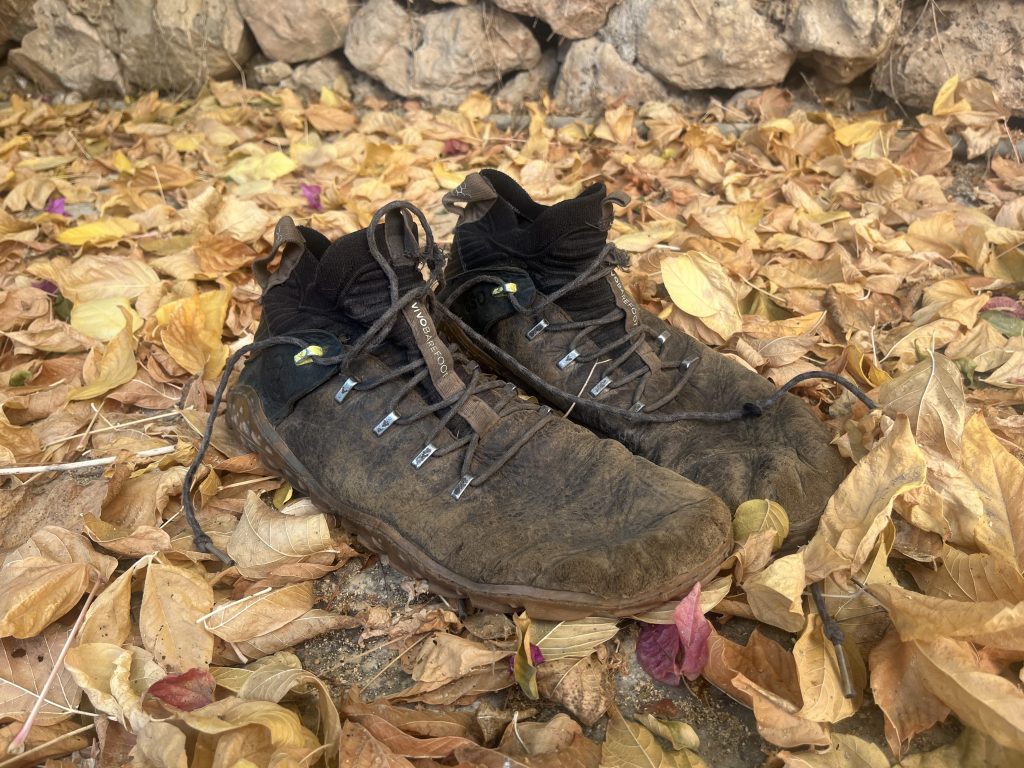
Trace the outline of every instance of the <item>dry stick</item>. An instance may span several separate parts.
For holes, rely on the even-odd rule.
[[[8,746],[7,752],[11,755],[20,755],[24,750],[24,744],[43,705],[47,693],[63,667],[64,660],[85,618],[87,612],[100,587],[100,582],[97,578],[93,583],[82,609],[73,625],[48,677],[38,694],[34,705],[20,730]]]
[[[24,474],[33,474],[43,472],[72,470],[84,468],[109,465],[117,461],[119,457],[113,456],[72,462],[22,467],[12,467],[0,468],[0,476],[4,476]],[[163,446],[163,447],[145,450],[135,454],[133,458],[148,458],[170,454],[177,450],[176,446]]]
[[[816,582],[810,586],[811,595],[823,624],[824,635],[831,641],[834,647],[844,695],[848,699],[854,699],[856,694],[851,677],[843,645],[844,633],[836,620],[829,615],[824,597],[821,582]]]

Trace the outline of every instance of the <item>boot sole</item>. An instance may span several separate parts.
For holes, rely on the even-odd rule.
[[[728,555],[730,547],[724,546],[714,552],[692,572],[658,590],[636,596],[627,601],[601,598],[590,594],[523,586],[475,583],[455,573],[433,559],[417,545],[403,536],[398,530],[367,512],[338,502],[315,478],[291,451],[266,417],[256,392],[250,387],[240,386],[233,389],[228,398],[229,422],[248,446],[258,454],[265,465],[285,478],[295,488],[305,493],[320,507],[336,516],[342,528],[356,536],[370,550],[387,556],[392,566],[405,575],[426,580],[432,592],[447,598],[466,599],[476,608],[503,613],[522,607],[535,619],[568,620],[592,616],[625,617],[645,612],[686,594],[697,581],[706,582],[717,576],[719,566]]]

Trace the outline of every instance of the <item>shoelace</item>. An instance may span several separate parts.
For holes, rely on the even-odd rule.
[[[387,404],[389,411],[372,429],[379,436],[393,426],[411,424],[435,414],[443,412],[423,448],[411,461],[417,469],[429,459],[464,450],[460,478],[450,494],[458,500],[468,488],[482,485],[511,460],[526,443],[553,419],[551,408],[520,400],[514,386],[482,373],[480,367],[460,353],[453,350],[454,359],[471,378],[459,392],[407,414],[399,415],[400,402],[430,376],[427,363],[421,356],[378,377],[361,381],[348,377],[334,398],[342,404],[352,392],[369,390],[405,377],[409,378]],[[430,288],[440,267],[441,259],[425,216],[416,206],[404,201],[394,201],[376,212],[367,230],[371,254],[389,278],[390,306],[344,353],[334,356],[323,355],[298,336],[276,336],[248,344],[235,351],[228,359],[215,392],[203,437],[183,480],[182,504],[185,517],[192,531],[196,549],[216,556],[226,564],[231,564],[231,558],[216,547],[197,519],[190,489],[211,441],[215,419],[225,393],[232,370],[245,355],[279,345],[290,345],[297,348],[296,361],[345,369],[348,365],[383,342],[405,307],[415,301],[422,301],[430,295]],[[496,389],[504,390],[490,407],[500,419],[519,411],[535,411],[541,416],[497,457],[475,475],[471,472],[481,435],[475,431],[442,447],[436,444],[446,428],[471,398]],[[419,256],[428,265],[429,277],[422,285],[399,296],[397,276],[375,241],[374,232],[385,215],[392,210],[404,210],[416,216],[424,230],[427,245]]]
[[[759,415],[779,402],[786,393],[801,382],[813,379],[824,379],[840,385],[849,391],[870,409],[878,407],[860,388],[846,378],[827,371],[809,371],[793,377],[772,394],[757,401],[744,403],[741,408],[722,411],[687,411],[670,414],[655,413],[674,400],[684,388],[700,358],[696,355],[678,361],[662,362],[658,353],[658,371],[678,370],[679,374],[670,390],[652,403],[644,403],[642,399],[648,382],[655,371],[645,357],[640,367],[615,381],[612,377],[639,350],[649,337],[655,339],[663,350],[668,338],[667,333],[657,334],[643,325],[622,332],[619,337],[590,352],[579,352],[580,344],[599,328],[614,324],[622,324],[625,310],[618,306],[598,318],[552,324],[542,318],[543,311],[559,299],[577,289],[605,279],[614,269],[628,267],[628,255],[608,242],[575,278],[531,306],[525,307],[511,290],[502,292],[517,312],[533,316],[538,321],[526,334],[531,339],[545,331],[578,330],[569,345],[569,352],[557,363],[561,369],[574,362],[580,363],[595,362],[607,354],[620,350],[602,371],[602,377],[589,391],[590,398],[561,389],[558,394],[573,403],[606,413],[624,416],[641,423],[668,423],[686,420],[725,422]],[[446,298],[442,311],[446,319],[455,324],[475,342],[493,346],[488,340],[450,310],[450,306],[464,293],[479,284],[492,284],[503,288],[506,282],[499,277],[477,276],[463,283]],[[629,409],[593,399],[607,389],[616,389],[637,380]],[[549,383],[523,366],[519,373],[533,387],[549,387]]]

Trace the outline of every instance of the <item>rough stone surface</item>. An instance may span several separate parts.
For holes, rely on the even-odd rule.
[[[10,40],[19,41],[34,27],[32,9],[35,0],[0,0],[0,44]]]
[[[871,68],[891,44],[899,23],[901,4],[898,0],[803,0],[798,3],[791,3],[787,10],[785,39],[796,52],[811,55],[806,58],[826,79],[838,83],[848,83]]]
[[[512,13],[535,17],[545,21],[556,34],[572,39],[587,38],[597,32],[604,24],[609,11],[619,0],[492,0],[494,4]]]
[[[10,59],[16,67],[44,87],[77,90],[86,95],[125,91],[131,86],[141,90],[156,88],[177,91],[201,85],[208,77],[221,78],[237,74],[254,50],[253,41],[233,0],[38,0],[33,11],[37,28],[24,37],[21,48],[11,52]]]
[[[315,59],[342,47],[350,18],[349,2],[335,0],[303,0],[299,2],[268,2],[264,0],[238,0],[239,9],[264,54],[269,58],[291,63]]]
[[[247,84],[262,86],[276,85],[293,75],[293,67],[284,61],[269,61],[262,57],[255,57],[249,61],[246,67]]]
[[[345,42],[345,56],[355,68],[382,81],[389,89],[403,96],[423,99],[431,104],[456,105],[474,90],[485,89],[499,82],[505,73],[529,69],[538,63],[541,55],[539,46],[527,27],[509,13],[485,4],[448,7],[421,15],[412,13],[393,0],[370,0],[354,14]]]
[[[621,102],[636,105],[651,100],[660,100],[666,98],[666,88],[656,77],[623,59],[610,43],[591,38],[573,43],[563,61],[554,95],[555,104],[559,111],[571,114],[583,114],[599,112],[610,104]]]
[[[124,92],[124,83],[116,57],[104,44],[97,30],[84,18],[70,12],[62,0],[38,0],[34,10],[34,18],[37,28],[24,36],[21,47],[8,53],[8,62],[46,91],[77,91],[88,97],[111,92]]]
[[[755,87],[782,82],[795,59],[795,54],[782,38],[781,19],[773,19],[759,12],[761,4],[748,0],[624,0],[611,11],[604,36],[613,43],[625,61],[634,62],[670,83],[684,89]]]
[[[300,65],[295,67],[291,76],[285,84],[291,87],[318,94],[322,88],[327,87],[344,96],[348,96],[348,81],[345,65],[340,56],[332,55],[315,61]]]
[[[495,96],[496,101],[513,107],[520,106],[526,102],[537,99],[546,93],[551,93],[559,68],[557,53],[555,49],[551,48],[543,52],[542,56],[538,64],[528,70],[515,75],[499,89]]]
[[[1024,14],[1020,3],[1013,0],[987,0],[983,2],[961,2],[949,0],[936,0],[933,12],[921,2],[907,3],[896,41],[888,55],[883,57],[873,75],[872,85],[907,106],[929,108],[941,85],[955,73],[962,78],[981,77],[989,81],[1006,104],[1017,116],[1024,115],[1024,68],[1021,64],[1021,42],[1024,38]]]

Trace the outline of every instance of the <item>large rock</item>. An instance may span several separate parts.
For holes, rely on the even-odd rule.
[[[551,93],[559,68],[558,56],[556,48],[550,48],[543,52],[540,62],[528,70],[518,73],[501,86],[495,96],[495,101],[508,107],[521,107],[525,102],[539,100],[544,94]]]
[[[381,81],[392,91],[403,96],[423,99],[432,104],[453,106],[461,102],[470,92],[494,86],[507,72],[530,69],[538,63],[541,55],[539,45],[527,28],[511,14],[484,4],[448,7],[421,15],[413,13],[393,0],[370,0],[353,15],[344,49],[346,57],[355,68]]]
[[[573,43],[569,49],[561,68],[554,94],[555,104],[560,112],[572,114],[589,114],[599,112],[610,104],[621,103],[637,105],[650,100],[660,100],[666,97],[666,87],[653,75],[624,60],[610,43],[591,38]]]
[[[809,55],[807,59],[827,80],[842,84],[848,83],[871,68],[886,51],[894,38],[900,19],[901,2],[897,0],[802,0],[787,7],[785,39],[796,52]]]
[[[605,35],[628,63],[633,61],[670,83],[684,89],[733,88],[763,86],[782,82],[796,57],[782,37],[782,20],[763,15],[756,0],[624,0],[610,12]]]
[[[76,91],[87,97],[108,93],[124,91],[124,83],[116,57],[105,45],[97,29],[83,17],[71,12],[64,0],[38,0],[34,9],[35,29],[24,36],[21,47],[8,53],[8,62],[46,91]]]
[[[902,103],[917,108],[930,108],[941,85],[955,73],[963,79],[977,76],[991,82],[1006,105],[1017,115],[1024,115],[1024,68],[1021,64],[1020,46],[1024,36],[1024,14],[1020,3],[1013,0],[986,0],[982,2],[964,2],[949,0],[937,0],[930,10],[920,0],[907,4],[896,41],[889,55],[883,57],[873,75],[872,85]]]
[[[254,43],[233,0],[38,0],[33,11],[37,28],[24,37],[21,48],[11,52],[9,58],[16,67],[44,87],[76,90],[90,96],[115,91],[161,89],[178,91],[200,86],[208,79],[235,76],[254,50]]]
[[[315,59],[342,47],[350,18],[349,3],[342,0],[302,0],[298,2],[268,2],[264,0],[238,0],[239,10],[252,31],[261,50],[269,58],[291,63]]]
[[[32,6],[36,0],[0,0],[0,44],[10,40],[20,41],[34,26],[32,19]]]
[[[540,18],[548,24],[555,33],[571,39],[587,38],[597,32],[604,24],[610,10],[619,0],[559,0],[555,2],[548,0],[492,0],[494,4],[512,13]]]

